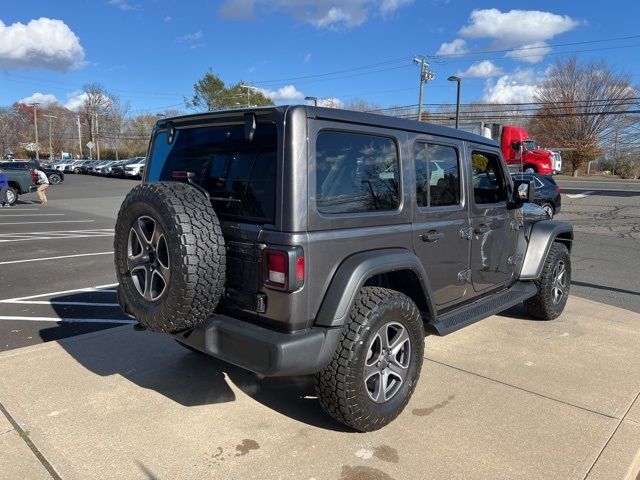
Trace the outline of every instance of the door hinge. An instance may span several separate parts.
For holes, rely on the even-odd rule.
[[[472,270],[469,269],[461,271],[458,274],[458,280],[461,282],[471,282],[471,271]]]
[[[472,228],[470,227],[465,227],[460,230],[460,238],[464,239],[471,240],[472,236]]]

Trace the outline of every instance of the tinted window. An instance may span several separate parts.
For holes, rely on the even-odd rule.
[[[425,143],[417,143],[414,149],[416,169],[416,182],[417,202],[420,207],[435,206],[445,206],[456,205],[460,203],[460,172],[457,151],[454,147]]]
[[[507,183],[501,165],[500,159],[496,154],[483,152],[472,151],[472,163],[474,195],[476,205],[504,202],[507,198]]]
[[[172,145],[167,144],[166,131],[159,132],[154,140],[149,181],[173,180],[173,171],[189,171],[195,174],[194,181],[207,190],[210,194],[216,213],[221,216],[241,217],[248,221],[274,221],[276,172],[277,158],[277,130],[274,124],[258,124],[253,140],[249,142],[244,140],[244,125],[203,127],[177,130]]]
[[[343,132],[325,131],[318,134],[316,146],[316,201],[318,210],[323,213],[344,213],[386,210],[396,210],[399,206],[398,153],[396,144],[392,139],[376,136]]]
[[[3,162],[1,163],[0,164],[0,168],[11,169],[28,169],[28,166],[23,162]]]

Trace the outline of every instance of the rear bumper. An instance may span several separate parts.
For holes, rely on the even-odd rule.
[[[272,330],[223,315],[216,315],[194,329],[174,335],[175,339],[198,350],[264,376],[280,376],[303,375],[316,373],[327,365],[335,351],[343,328],[327,328],[315,327],[300,333],[284,333]]]

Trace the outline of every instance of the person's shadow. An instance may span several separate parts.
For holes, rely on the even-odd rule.
[[[312,376],[259,378],[252,373],[202,353],[190,351],[167,335],[134,330],[133,326],[128,325],[113,329],[101,330],[91,334],[59,340],[60,345],[76,360],[87,369],[101,376],[120,375],[142,388],[153,390],[186,407],[215,404],[235,401],[235,395],[225,379],[225,373],[232,383],[253,399],[278,412],[309,425],[337,431],[351,431],[331,418],[321,409],[315,395]],[[54,301],[83,301],[83,293],[55,297]],[[45,340],[56,338],[58,326],[40,331],[41,337]],[[59,317],[69,318],[71,312],[62,305],[52,304]],[[94,308],[96,317],[104,318],[104,313],[98,308]],[[84,318],[88,316],[86,311],[81,313]]]

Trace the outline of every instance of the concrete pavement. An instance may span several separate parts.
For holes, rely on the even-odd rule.
[[[282,478],[287,479],[447,479],[451,478],[632,479],[638,474],[640,446],[640,314],[572,297],[563,316],[551,323],[528,320],[518,309],[490,318],[443,338],[427,337],[422,378],[409,405],[395,422],[378,432],[363,434],[350,432],[324,414],[313,396],[313,388],[308,377],[257,380],[254,376],[222,362],[186,351],[166,336],[134,331],[128,326],[0,353],[0,403],[60,479]],[[0,478],[46,478],[47,472],[13,427],[0,418],[0,447],[0,472]]]

